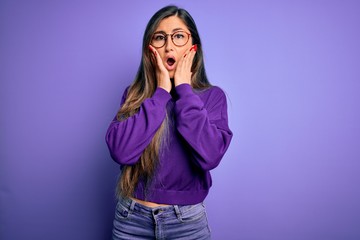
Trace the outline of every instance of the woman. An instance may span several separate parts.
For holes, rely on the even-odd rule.
[[[201,41],[194,21],[187,11],[172,5],[161,9],[151,18],[146,28],[143,40],[141,63],[135,80],[125,91],[118,114],[110,125],[106,135],[106,141],[112,157],[122,167],[117,189],[118,197],[112,239],[211,239],[203,202],[211,186],[210,170],[216,167],[225,153],[231,141],[232,133],[228,126],[226,97],[221,89],[210,85],[205,72]]]

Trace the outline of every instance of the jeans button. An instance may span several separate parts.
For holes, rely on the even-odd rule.
[[[122,212],[122,216],[125,217],[129,216],[128,215],[128,211],[124,210]]]

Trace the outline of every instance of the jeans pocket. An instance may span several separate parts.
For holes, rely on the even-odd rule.
[[[179,220],[184,223],[188,223],[198,221],[203,221],[203,220],[207,221],[206,218],[206,213],[204,205],[200,203],[200,204],[185,206],[184,206],[180,209],[180,213]]]
[[[130,214],[129,209],[125,206],[123,206],[119,201],[116,206],[115,215],[115,219],[122,220],[120,219],[125,219],[129,218]]]

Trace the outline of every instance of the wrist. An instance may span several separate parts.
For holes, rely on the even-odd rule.
[[[182,84],[186,84],[191,85],[190,82],[191,81],[182,81],[182,80],[178,78],[177,80],[175,77],[174,84],[176,86],[178,86]]]
[[[169,93],[170,93],[171,89],[171,85],[170,87],[164,86],[157,86],[162,89],[163,89]]]

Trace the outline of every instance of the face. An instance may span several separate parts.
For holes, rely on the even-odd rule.
[[[185,53],[186,51],[190,49],[192,45],[192,40],[190,35],[189,39],[186,44],[182,46],[176,46],[172,40],[170,35],[168,35],[164,46],[156,48],[162,59],[163,63],[165,67],[168,71],[171,79],[172,77],[173,79],[177,64],[180,59]],[[185,24],[179,17],[175,16],[171,16],[162,20],[155,31],[154,37],[157,39],[161,39],[162,35],[157,33],[172,34],[181,31],[186,33],[190,33],[190,32]],[[173,36],[175,42],[185,36],[175,34]]]

